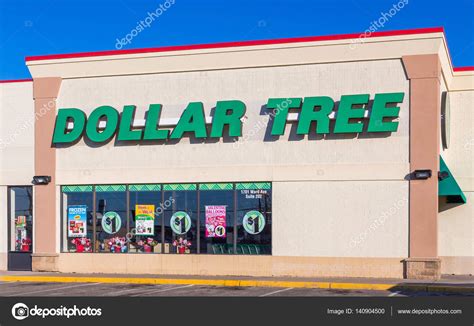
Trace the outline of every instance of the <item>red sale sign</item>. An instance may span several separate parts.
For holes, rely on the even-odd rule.
[[[205,224],[206,222],[205,236],[209,238],[217,237],[222,238],[226,238],[226,206],[215,205],[211,206],[205,206]]]

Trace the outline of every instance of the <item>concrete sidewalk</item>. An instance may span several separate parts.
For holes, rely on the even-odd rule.
[[[367,290],[389,290],[393,291],[406,290],[433,292],[469,292],[474,293],[474,276],[455,276],[445,275],[438,281],[417,280],[370,278],[305,278],[283,277],[244,277],[222,276],[162,275],[154,275],[146,274],[142,275],[106,274],[87,274],[39,272],[1,272],[0,274],[0,281],[6,282],[83,283],[116,283],[139,284],[169,284],[184,285],[188,284],[199,285],[245,287],[318,288],[324,289]]]

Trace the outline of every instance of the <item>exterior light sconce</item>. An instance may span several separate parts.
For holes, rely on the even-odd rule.
[[[414,180],[425,180],[431,178],[432,174],[432,170],[427,169],[425,170],[415,170],[412,174]]]
[[[46,185],[50,183],[51,181],[51,176],[34,176],[32,182],[32,184],[37,185]]]

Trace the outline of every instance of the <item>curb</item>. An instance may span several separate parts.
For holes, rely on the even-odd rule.
[[[366,283],[315,282],[309,281],[283,281],[261,280],[235,280],[213,279],[174,279],[152,278],[108,277],[82,277],[60,276],[0,276],[0,281],[9,282],[34,282],[57,283],[117,283],[140,284],[150,284],[163,285],[167,284],[180,285],[202,285],[213,286],[236,287],[265,287],[288,288],[314,288],[325,289],[348,290],[376,290],[380,291],[395,290],[422,291],[431,292],[474,292],[474,287],[457,286],[447,285],[419,284],[388,284]]]

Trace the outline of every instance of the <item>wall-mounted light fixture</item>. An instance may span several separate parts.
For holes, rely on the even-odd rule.
[[[34,176],[32,182],[35,185],[46,185],[50,183],[51,181],[51,176]]]
[[[425,180],[431,178],[432,174],[432,170],[427,169],[425,170],[415,170],[412,174],[413,179],[418,180]]]

